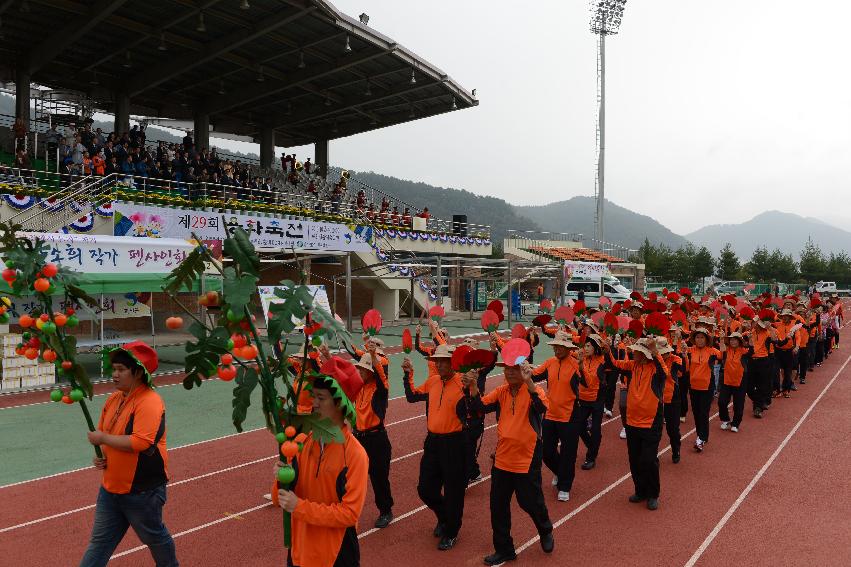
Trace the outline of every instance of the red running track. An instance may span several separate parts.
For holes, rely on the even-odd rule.
[[[846,349],[837,350],[791,399],[777,399],[762,421],[746,415],[740,434],[719,431],[717,419],[712,421],[711,442],[703,454],[691,453],[691,421],[683,424],[684,452],[680,465],[671,464],[668,451],[662,455],[662,496],[656,513],[625,501],[631,490],[624,442],[617,438],[619,419],[604,427],[604,441],[596,470],[578,471],[570,503],[557,503],[549,486],[550,474],[544,473],[545,492],[551,517],[556,524],[556,553],[549,559],[539,550],[530,520],[515,506],[512,514],[515,545],[522,550],[517,565],[531,565],[550,560],[555,565],[579,561],[591,565],[697,565],[718,565],[739,559],[753,565],[849,565],[848,493],[846,489],[851,464],[840,450],[851,429],[844,415],[851,399]],[[256,432],[177,450],[171,456],[174,483],[165,515],[184,565],[269,565],[282,563],[280,511],[273,509],[260,497],[270,483],[273,443],[266,433]],[[376,565],[406,557],[416,565],[439,561],[452,565],[480,565],[483,556],[491,552],[487,478],[467,491],[464,525],[457,547],[449,552],[438,552],[430,532],[435,519],[416,497],[418,454],[396,461],[391,470],[397,516],[404,516],[387,530],[369,531],[376,513],[370,492],[360,526],[363,566]],[[27,557],[27,565],[55,565],[72,563],[81,555],[91,524],[91,509],[0,534],[0,557]],[[0,528],[92,503],[95,491],[79,493],[78,486],[97,486],[96,474],[90,470],[1,490],[6,504]],[[421,450],[425,421],[417,417],[390,427],[395,459]],[[129,534],[112,563],[119,565],[150,565],[146,549],[133,551],[139,542]],[[391,402],[391,423],[415,416],[423,409],[398,400]],[[268,459],[180,485],[182,480],[252,460]],[[495,443],[495,430],[487,430],[480,462],[484,465]]]

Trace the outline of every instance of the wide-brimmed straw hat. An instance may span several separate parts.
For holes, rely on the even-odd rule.
[[[674,350],[666,338],[662,337],[656,337],[657,350],[658,354],[662,355],[674,352]]]
[[[428,357],[429,360],[444,359],[451,359],[454,347],[446,344],[439,344],[435,349],[432,355]]]
[[[368,353],[364,354],[358,362],[353,365],[355,366],[373,372],[375,371],[372,364],[372,356]]]
[[[642,338],[637,341],[628,347],[631,350],[639,352],[645,355],[648,359],[652,359],[653,355],[649,348],[650,342],[656,340],[652,338]]]
[[[566,332],[558,331],[553,340],[548,342],[549,345],[554,346],[561,346],[566,348],[573,349],[579,348],[572,340],[570,336]]]

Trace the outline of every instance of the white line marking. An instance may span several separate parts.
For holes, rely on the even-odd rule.
[[[685,564],[685,567],[693,567],[720,532],[732,516],[748,496],[758,482],[777,458],[826,393],[851,360],[851,354],[837,372],[811,404],[773,453],[757,473],[695,552]]]
[[[270,501],[236,513],[226,515],[221,518],[171,535],[175,539],[192,533],[196,531],[234,519],[243,519],[238,517],[273,505]],[[141,545],[113,555],[110,559],[111,560],[128,555],[146,549],[148,545]]]

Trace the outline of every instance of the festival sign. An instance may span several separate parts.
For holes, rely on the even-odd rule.
[[[594,262],[570,261],[566,260],[564,263],[564,270],[565,280],[569,280],[573,278],[582,279],[598,279],[612,275],[611,274],[608,263]]]
[[[115,206],[115,235],[156,238],[173,238],[190,239],[193,233],[201,240],[223,240],[232,235],[237,228],[242,228],[248,233],[251,243],[259,248],[275,248],[304,250],[370,252],[371,246],[346,225],[340,224],[299,220],[286,220],[277,218],[231,213],[220,213],[203,211],[165,208],[118,202]]]
[[[50,249],[44,261],[55,263],[81,273],[168,273],[183,261],[196,246],[185,240],[168,238],[156,239],[142,239],[127,237],[54,233],[28,233],[24,232],[17,235],[32,240],[43,240]]]

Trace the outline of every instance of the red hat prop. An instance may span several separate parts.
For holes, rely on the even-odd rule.
[[[409,329],[405,328],[402,334],[402,346],[404,353],[409,354],[413,349],[413,341],[411,333]]]
[[[603,320],[603,327],[606,334],[611,336],[617,333],[618,329],[618,320],[617,316],[612,313],[605,313]]]
[[[629,296],[633,301],[642,302],[643,300],[641,293],[637,291],[632,291]]]
[[[531,348],[529,344],[526,340],[515,338],[507,340],[503,347],[501,352],[503,359],[503,366],[516,366],[521,364],[527,360],[531,352]]]
[[[456,347],[452,354],[451,361],[452,369],[457,372],[467,372],[469,369],[466,364],[466,358],[468,354],[474,350],[474,349],[467,345],[461,345]]]
[[[120,351],[131,357],[143,370],[146,377],[146,381],[149,386],[153,386],[153,373],[158,369],[158,355],[154,349],[142,341],[135,341],[110,349],[105,352],[104,365],[105,374],[112,374],[112,358],[115,353]]]
[[[380,331],[383,322],[381,314],[377,309],[369,309],[364,315],[362,319],[362,328],[371,336],[375,336]]]
[[[618,327],[618,331],[622,334],[626,333],[628,330],[632,319],[628,316],[622,315],[617,316]]]
[[[671,316],[672,323],[679,327],[683,327],[687,319],[687,317],[684,311],[680,309],[676,309],[672,311]]]
[[[575,316],[574,310],[569,307],[565,306],[560,306],[555,312],[554,316],[557,322],[562,325],[566,325],[570,323],[574,320]]]
[[[542,314],[544,315],[539,315],[534,318],[532,322],[534,326],[544,329],[549,322],[551,321],[553,317],[547,314]]]
[[[608,313],[602,312],[597,312],[591,315],[591,320],[598,331],[601,327],[602,328],[605,317]]]
[[[433,320],[438,323],[442,320],[445,315],[445,309],[441,306],[434,306],[429,309],[429,317]]]
[[[664,314],[657,312],[653,312],[646,317],[644,328],[647,334],[657,336],[663,336],[670,328],[670,323],[668,319]]]
[[[553,308],[553,304],[552,300],[548,299],[543,299],[540,303],[540,309],[545,313],[549,313],[551,312]]]
[[[501,321],[498,314],[491,310],[489,308],[483,312],[481,319],[481,326],[483,330],[489,333],[493,332],[497,330]]]
[[[602,296],[599,300],[599,305],[601,309],[608,311],[611,307],[612,303],[610,299],[606,296]]]
[[[320,375],[314,378],[313,383],[306,386],[312,389],[318,388],[324,388],[329,390],[343,412],[345,417],[354,428],[356,420],[355,400],[363,385],[363,381],[355,366],[351,363],[338,357],[333,356],[323,364],[320,370]]]
[[[619,302],[615,304],[612,308],[611,312],[612,314],[617,315],[621,312],[623,308],[623,304]]]
[[[578,300],[574,303],[573,307],[573,311],[578,315],[580,315],[588,309],[584,300]]]
[[[810,308],[815,308],[821,306],[822,304],[821,300],[817,297],[813,297],[810,302]]]
[[[666,294],[667,299],[672,303],[678,303],[680,299],[680,295],[679,294],[675,292],[671,292],[671,293]]]
[[[496,299],[489,302],[486,309],[492,311],[497,314],[500,322],[504,321],[503,308],[503,304],[501,300]]]
[[[642,322],[638,319],[634,319],[629,322],[627,333],[628,335],[634,338],[642,338],[644,330],[644,326]]]
[[[468,353],[465,358],[465,364],[470,369],[477,369],[489,367],[494,365],[496,361],[496,353],[492,351],[483,349],[475,349]]]
[[[738,315],[743,319],[748,320],[752,320],[755,316],[754,309],[747,305],[742,305],[738,310]]]
[[[522,323],[518,323],[514,325],[511,331],[511,337],[513,338],[526,339],[527,335],[527,331],[525,327]]]
[[[693,293],[691,289],[687,287],[680,288],[679,293],[679,294],[683,296],[690,297],[694,294]]]

